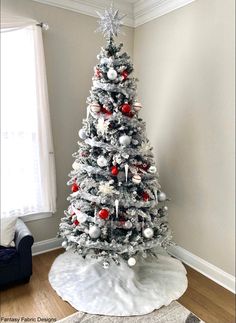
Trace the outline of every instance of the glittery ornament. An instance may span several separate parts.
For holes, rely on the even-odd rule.
[[[110,265],[111,264],[107,261],[104,261],[103,263],[103,267],[104,269],[108,269]]]
[[[107,57],[103,57],[102,59],[101,57],[100,63],[103,65],[109,64],[110,61],[109,60]]]
[[[166,194],[163,192],[159,192],[158,195],[158,201],[161,202],[165,201],[166,199]]]
[[[108,163],[105,157],[103,156],[99,156],[97,160],[97,162],[98,166],[102,167],[106,167]]]
[[[156,166],[151,166],[148,168],[148,172],[153,174],[156,173],[157,170]]]
[[[85,140],[87,137],[86,132],[84,128],[83,128],[79,130],[79,137],[83,140]]]
[[[113,80],[115,80],[117,77],[117,72],[112,68],[110,68],[107,73],[107,75],[108,79]]]
[[[90,227],[89,230],[89,236],[93,239],[97,239],[101,234],[101,230],[98,226],[94,225]]]
[[[122,135],[119,139],[119,143],[123,146],[128,146],[131,142],[131,137],[127,135]]]
[[[62,243],[62,247],[65,248],[67,247],[67,241],[63,241]]]
[[[135,266],[136,262],[136,259],[132,257],[131,256],[128,260],[128,264],[130,267]]]
[[[145,228],[143,231],[143,236],[148,239],[151,239],[153,237],[154,233],[153,229],[151,228]]]

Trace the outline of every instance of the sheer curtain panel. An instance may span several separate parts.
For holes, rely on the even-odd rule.
[[[1,33],[1,217],[16,216],[20,217],[31,214],[52,213],[56,212],[56,185],[55,166],[48,98],[42,32],[36,21],[15,17],[2,18]]]

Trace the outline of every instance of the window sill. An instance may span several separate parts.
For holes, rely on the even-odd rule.
[[[33,220],[38,220],[50,217],[54,214],[51,213],[39,213],[35,214],[32,214],[26,215],[22,217],[20,217],[24,222],[35,221]]]

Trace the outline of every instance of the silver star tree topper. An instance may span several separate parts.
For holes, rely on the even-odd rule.
[[[100,26],[99,27],[96,31],[97,32],[102,32],[106,38],[112,38],[113,36],[117,36],[120,31],[120,27],[123,25],[122,20],[126,15],[119,15],[119,10],[114,10],[113,6],[111,6],[110,9],[105,9],[105,12],[102,14],[98,12],[96,13],[99,15],[100,19],[98,22]]]

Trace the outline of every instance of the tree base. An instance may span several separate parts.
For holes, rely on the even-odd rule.
[[[187,283],[186,270],[180,261],[171,257],[162,251],[158,250],[157,258],[149,256],[145,259],[141,257],[137,258],[137,264],[133,267],[129,267],[126,262],[121,259],[121,263],[118,267],[112,260],[109,269],[104,269],[101,261],[89,258],[84,259],[76,253],[70,250],[57,257],[52,266],[49,275],[49,280],[53,288],[62,299],[68,302],[76,309],[83,312],[94,314],[117,316],[122,316],[143,315],[149,313],[158,308],[169,305],[172,301],[178,299],[185,291],[187,287]]]

